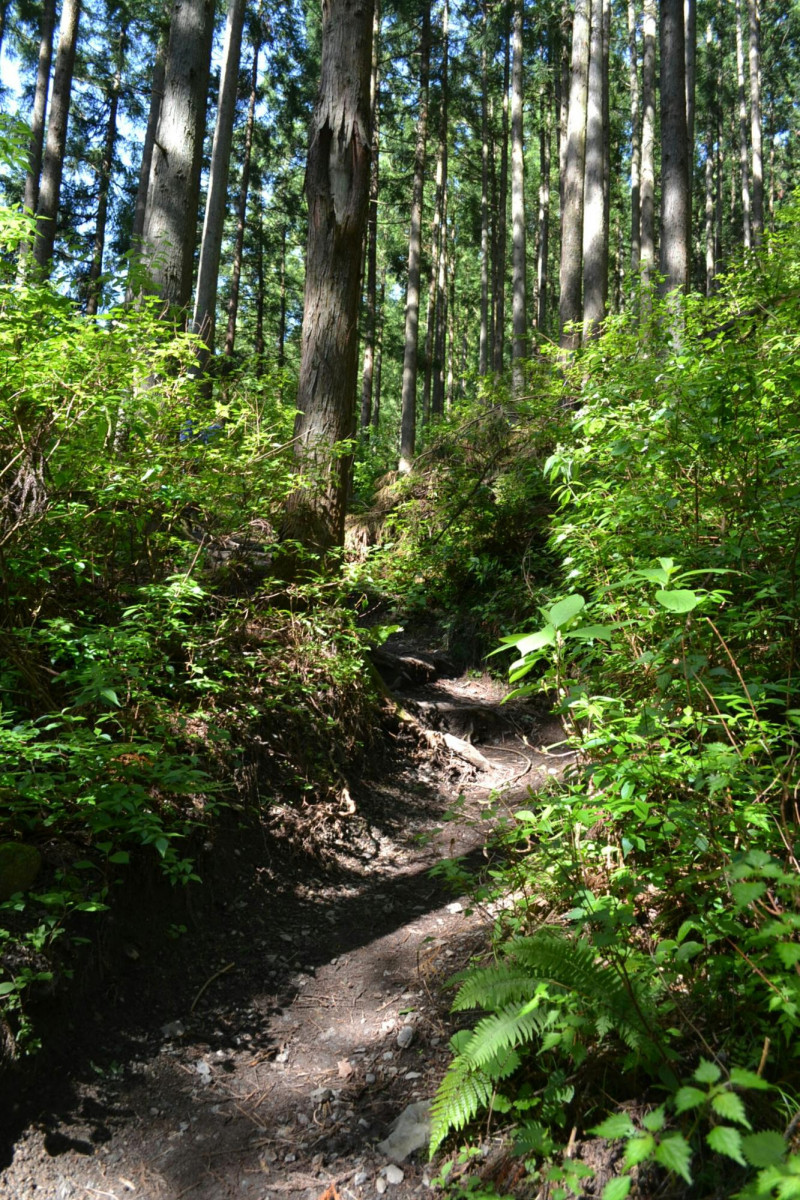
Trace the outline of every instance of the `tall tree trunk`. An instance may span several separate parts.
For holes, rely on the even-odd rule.
[[[749,33],[750,118],[751,122],[752,180],[752,232],[754,245],[758,246],[762,240],[764,224],[762,133],[761,69],[760,64],[760,26],[758,0],[747,0]]]
[[[45,122],[52,56],[56,9],[56,0],[45,0],[42,11],[37,74],[31,119],[31,134],[23,205],[30,214],[35,214],[37,209],[44,143]]]
[[[169,38],[169,27],[166,22],[161,31],[157,45],[152,77],[149,111],[142,152],[137,193],[135,202],[131,240],[132,248],[136,251],[140,251],[147,206],[147,197],[154,149],[164,92],[164,84],[167,50]]]
[[[655,263],[655,66],[656,10],[655,0],[644,0],[643,11],[642,111],[641,188],[640,233],[642,282],[646,289],[650,284]]]
[[[488,114],[489,108],[488,85],[488,10],[486,0],[484,0],[483,7],[481,62],[481,247],[480,280],[481,285],[478,374],[484,377],[488,371],[489,349],[489,155],[489,137]]]
[[[714,152],[713,133],[710,128],[706,138],[705,152],[706,156],[705,167],[705,290],[707,296],[712,296],[716,270],[715,253],[714,218]]]
[[[497,209],[497,249],[495,261],[494,293],[495,333],[493,356],[494,371],[498,374],[503,372],[505,359],[505,308],[507,229],[509,113],[510,52],[511,48],[510,30],[507,26],[504,35],[504,64],[500,176]]]
[[[559,167],[559,202],[560,224],[559,239],[563,237],[564,192],[567,169],[567,159],[571,58],[570,49],[572,26],[572,11],[571,0],[563,0],[559,30],[560,52],[558,66],[555,74],[558,112],[557,144]]]
[[[383,344],[385,287],[386,271],[385,265],[382,269],[379,302],[379,316],[376,352],[374,399],[372,411],[372,427],[374,435],[378,433],[380,425],[382,385]],[[430,9],[428,4],[428,13],[430,18]]]
[[[98,184],[98,202],[93,255],[89,273],[86,307],[87,316],[96,314],[99,304],[109,196],[114,155],[117,137],[117,122],[123,63],[126,49],[127,37],[124,31],[119,36],[117,56],[117,66],[109,95],[109,112]]]
[[[688,149],[686,117],[685,46],[683,0],[661,0],[660,45],[661,80],[660,107],[662,149],[662,172],[660,266],[665,294],[687,288],[689,276],[689,212]]]
[[[279,300],[279,314],[277,358],[279,368],[283,368],[285,363],[286,324],[287,310],[286,259],[287,226],[284,222],[281,232],[281,248],[280,271]],[[261,271],[262,277],[261,302],[262,323],[263,325],[263,254]]]
[[[420,37],[420,69],[419,98],[411,205],[405,316],[401,411],[401,432],[399,469],[403,474],[411,470],[415,450],[417,394],[422,222],[428,115],[431,26],[431,0],[422,0],[422,21]]]
[[[80,14],[80,0],[64,0],[60,22],[58,46],[53,81],[46,141],[37,208],[37,230],[34,246],[34,258],[42,274],[49,274],[53,256],[67,133],[67,129]]]
[[[449,0],[443,0],[442,19],[442,40],[440,132],[442,175],[441,227],[439,233],[440,244],[436,293],[432,389],[431,396],[431,416],[441,417],[444,413],[445,353],[447,326],[447,264],[448,252],[447,243],[449,183],[448,175],[449,107]]]
[[[696,45],[697,41],[696,8],[696,0],[684,0],[685,73],[685,97],[687,144],[689,248],[689,273],[691,274],[692,197],[694,178],[695,147],[696,77]]]
[[[521,395],[525,382],[524,362],[528,355],[526,312],[526,232],[524,186],[523,97],[523,0],[515,0],[513,31],[511,122],[512,126],[512,322],[513,334],[512,357],[512,386],[515,399]]]
[[[608,273],[608,231],[605,221],[604,154],[604,122],[603,118],[605,81],[603,67],[603,0],[592,0],[589,70],[588,80],[583,220],[583,334],[585,341],[596,335],[605,316]]]
[[[238,85],[245,0],[229,0],[222,55],[218,107],[212,147],[209,180],[199,260],[192,327],[209,352],[213,354],[215,336],[217,291],[225,215],[228,207],[228,179]],[[208,355],[201,355],[201,365]]]
[[[749,179],[749,159],[747,134],[748,118],[745,88],[742,16],[742,0],[736,0],[736,52],[739,135],[739,155],[741,178],[743,246],[748,250],[752,244],[751,223],[751,199]]]
[[[361,260],[369,192],[371,145],[369,92],[373,7],[371,0],[329,0],[323,5],[321,81],[311,125],[306,178],[308,209],[308,234],[302,343],[295,432],[296,464],[301,483],[287,499],[284,534],[322,552],[343,542],[350,455],[343,455],[339,444],[352,436],[358,365],[358,316]]]
[[[427,422],[430,416],[432,386],[434,363],[434,348],[436,321],[437,291],[439,271],[439,258],[441,251],[441,236],[444,193],[442,184],[443,178],[443,145],[440,139],[438,148],[435,172],[435,197],[431,236],[431,261],[426,318],[426,333],[424,349],[424,360],[423,407],[422,415],[423,423]]]
[[[213,0],[174,0],[165,68],[164,90],[151,167],[142,242],[142,255],[149,276],[146,290],[162,299],[168,308],[187,309],[191,298],[193,258],[195,245],[214,10]]]
[[[253,61],[251,71],[251,84],[245,132],[245,139],[240,186],[237,207],[237,222],[233,256],[230,297],[228,305],[227,324],[224,353],[227,358],[231,358],[234,350],[239,300],[251,165],[255,111],[257,98],[258,66],[262,37],[260,22],[253,40]]]
[[[541,333],[545,330],[547,321],[549,246],[550,195],[551,181],[552,98],[547,87],[542,94],[540,121],[540,168],[537,269],[537,302],[536,327]]]
[[[370,86],[370,106],[372,126],[372,154],[368,216],[366,312],[366,321],[360,416],[360,427],[363,432],[370,429],[374,376],[374,364],[376,333],[377,289],[377,248],[378,226],[379,164],[379,93],[380,35],[381,23],[380,0],[374,0],[372,59]]]
[[[591,0],[575,0],[573,23],[571,69],[561,249],[559,318],[560,322],[560,343],[563,350],[571,351],[580,344],[580,331],[577,327],[582,317],[581,301],[583,209],[587,114]]]
[[[640,96],[637,37],[636,32],[636,8],[634,0],[628,0],[627,8],[629,57],[629,86],[631,109],[631,227],[630,239],[631,253],[631,268],[635,279],[639,275],[641,255],[640,228],[640,179],[641,157],[640,122]]]

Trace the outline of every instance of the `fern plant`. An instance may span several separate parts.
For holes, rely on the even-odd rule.
[[[452,980],[458,987],[452,1011],[482,1009],[488,1013],[470,1030],[461,1031],[450,1041],[455,1055],[433,1101],[431,1148],[432,1155],[450,1132],[462,1129],[484,1109],[509,1107],[498,1086],[518,1070],[526,1055],[559,1049],[577,1062],[585,1055],[585,1043],[613,1033],[638,1056],[662,1055],[656,1031],[658,1024],[654,990],[648,980],[629,976],[624,960],[615,955],[603,960],[587,941],[566,936],[561,930],[547,928],[533,936],[515,938],[504,947],[502,961],[490,967],[473,967]]]

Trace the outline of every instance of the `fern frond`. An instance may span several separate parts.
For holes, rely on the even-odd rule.
[[[492,1093],[492,1083],[488,1076],[481,1071],[475,1072],[468,1061],[459,1055],[451,1064],[439,1087],[432,1103],[431,1114],[432,1124],[430,1146],[431,1158],[450,1131],[463,1129],[478,1113],[483,1108],[487,1107]]]
[[[463,1056],[474,1068],[487,1070],[494,1078],[490,1065],[504,1051],[513,1050],[530,1042],[537,1033],[541,1032],[546,1020],[545,1015],[538,1010],[526,1011],[527,1005],[522,1010],[517,1006],[511,1005],[482,1019],[476,1025],[471,1039],[464,1049]]]
[[[463,973],[461,985],[452,1004],[452,1011],[463,1011],[476,1008],[496,1010],[514,1002],[524,1002],[532,997],[532,980],[530,971],[527,966],[514,963],[503,963],[497,966],[473,969]]]

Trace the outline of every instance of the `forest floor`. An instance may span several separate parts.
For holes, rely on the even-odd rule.
[[[135,931],[121,960],[64,1026],[61,1055],[36,1081],[33,1095],[12,1097],[0,1149],[0,1196],[15,1200],[183,1200],[293,1200],[358,1200],[387,1193],[387,1200],[423,1195],[437,1172],[424,1147],[410,1153],[382,1143],[407,1106],[429,1102],[448,1062],[448,1039],[455,1030],[446,980],[487,948],[493,913],[470,905],[430,869],[448,858],[481,862],[490,823],[564,766],[543,748],[559,741],[560,726],[523,705],[501,706],[503,687],[485,676],[443,677],[442,658],[395,636],[381,671],[412,713],[440,733],[435,749],[418,736],[400,736],[375,762],[369,778],[350,782],[348,811],[318,816],[272,808],[262,829],[233,837],[212,883],[202,888],[212,899],[167,948]],[[515,1167],[487,1140],[485,1166],[503,1192]],[[485,761],[471,764],[459,752],[470,739]]]

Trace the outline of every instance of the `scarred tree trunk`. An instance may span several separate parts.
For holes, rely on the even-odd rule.
[[[192,328],[202,339],[208,351],[213,353],[215,332],[217,291],[224,222],[227,209],[229,168],[237,94],[245,0],[229,0],[223,48],[218,106],[213,140],[208,188],[198,269]]]
[[[427,134],[431,20],[430,0],[423,0],[420,42],[420,72],[419,107],[412,188],[405,318],[401,413],[401,436],[399,470],[403,473],[410,471],[415,451],[421,259],[421,234]]]
[[[441,223],[439,231],[439,248],[433,352],[433,367],[430,409],[431,418],[443,416],[445,404],[445,351],[447,339],[447,269],[448,251],[447,242],[449,183],[449,25],[450,6],[449,0],[443,0],[442,17],[442,58],[441,67],[440,150],[442,167],[441,180],[442,195],[441,204]]]
[[[288,498],[283,534],[322,552],[343,543],[349,460],[339,444],[352,437],[358,365],[358,317],[361,265],[369,189],[371,146],[370,113],[370,82],[373,0],[324,0],[322,14],[322,55],[320,87],[312,119],[306,177],[308,228],[302,345],[296,421],[296,465],[300,484]]]
[[[255,111],[257,96],[258,64],[261,45],[261,30],[254,35],[253,60],[251,71],[251,86],[245,132],[245,141],[237,210],[237,224],[235,241],[224,353],[227,358],[232,357],[234,350],[239,299],[250,176]]]
[[[588,87],[590,0],[576,0],[573,21],[571,72],[566,157],[560,274],[560,345],[566,351],[576,349],[580,340],[580,333],[576,326],[582,319],[581,301],[583,209]]]
[[[49,273],[54,250],[56,227],[65,152],[70,100],[77,44],[78,27],[81,7],[80,0],[64,0],[61,17],[58,45],[50,105],[50,112],[37,208],[37,233],[34,245],[34,258],[42,273]]]
[[[689,166],[686,109],[684,15],[682,0],[661,0],[660,48],[661,52],[661,103],[662,175],[660,269],[664,278],[663,290],[667,294],[677,289],[686,290],[689,278]]]
[[[523,1],[516,0],[514,13],[512,71],[512,318],[513,335],[512,356],[512,384],[514,396],[518,397],[522,392],[525,380],[524,361],[528,355],[526,316],[526,244],[524,178],[523,107]]]
[[[165,70],[164,90],[151,167],[142,242],[142,258],[148,274],[147,291],[160,297],[168,308],[187,309],[191,298],[193,257],[195,245],[214,9],[213,0],[174,0]]]
[[[109,195],[114,155],[117,137],[117,122],[122,74],[122,68],[127,39],[124,31],[119,37],[117,60],[117,67],[109,95],[109,111],[98,185],[98,207],[95,231],[94,249],[89,274],[86,308],[87,315],[95,315],[98,309],[108,210]]]
[[[550,191],[551,183],[551,138],[552,110],[550,90],[546,88],[542,96],[540,120],[540,143],[539,147],[540,163],[537,269],[537,297],[536,326],[539,331],[544,331],[546,324],[548,294],[547,282],[548,276],[549,254]]]

